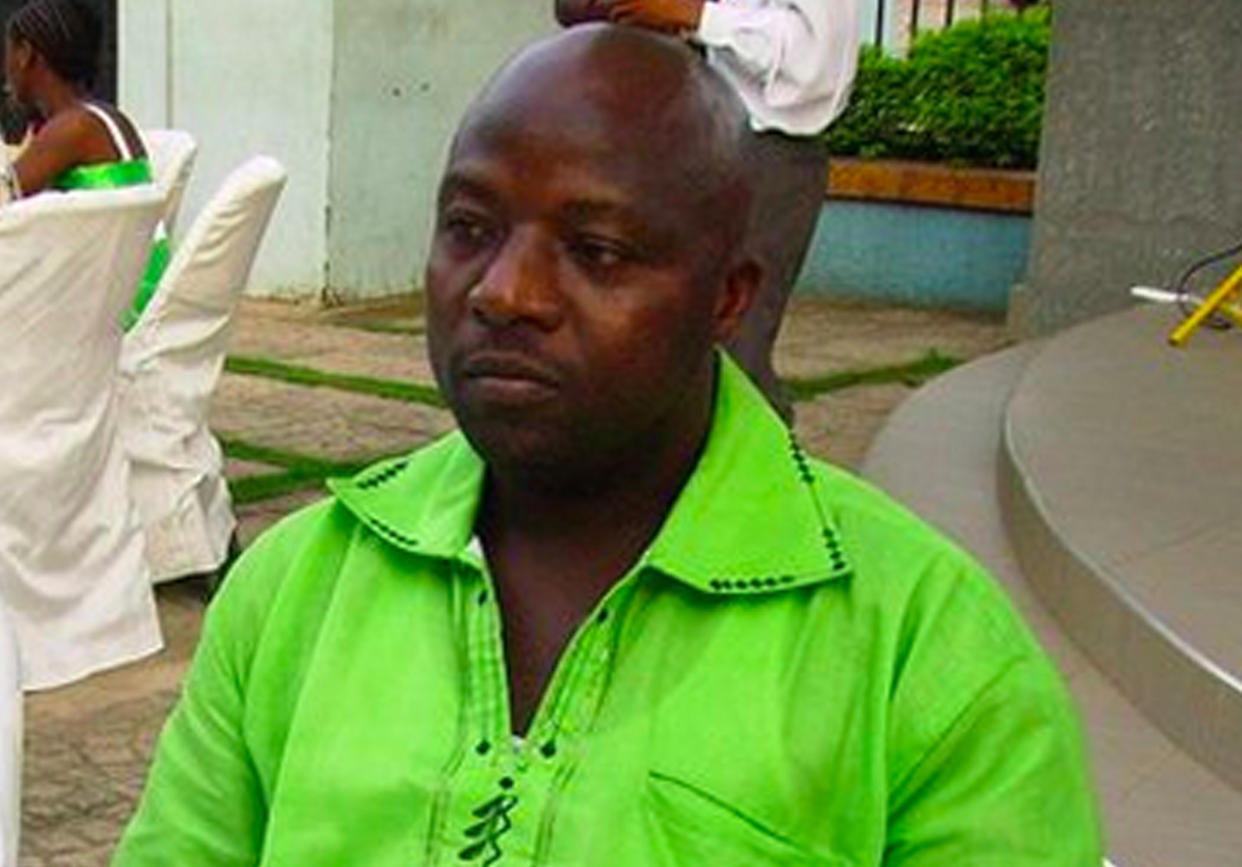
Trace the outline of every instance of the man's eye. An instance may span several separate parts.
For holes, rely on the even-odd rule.
[[[491,222],[479,215],[459,212],[446,215],[442,221],[442,231],[452,243],[464,247],[477,248],[485,246],[493,239],[496,231],[495,227]]]
[[[569,245],[570,252],[579,263],[586,267],[596,269],[607,269],[616,267],[632,259],[632,251],[623,244],[610,239],[591,236],[586,236],[574,239]]]

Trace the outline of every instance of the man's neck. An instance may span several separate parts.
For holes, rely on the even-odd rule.
[[[711,425],[711,395],[689,417],[681,436],[666,438],[662,448],[643,442],[606,469],[595,467],[581,474],[593,479],[593,485],[547,485],[489,470],[477,525],[501,605],[512,719],[516,731],[525,731],[570,634],[597,603],[633,568],[651,543],[693,471]]]
[[[574,562],[576,579],[595,587],[595,596],[624,574],[651,543],[696,465],[710,427],[714,398],[709,392],[686,413],[679,433],[657,442],[637,443],[604,467],[595,467],[579,474],[591,480],[589,484],[560,483],[542,484],[519,475],[509,476],[489,470],[477,529],[494,566],[504,569],[504,554],[522,550],[546,564],[544,572],[552,580],[558,563]]]

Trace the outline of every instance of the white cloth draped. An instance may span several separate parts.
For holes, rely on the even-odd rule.
[[[170,129],[145,129],[141,133],[153,174],[153,180],[165,195],[165,206],[162,223],[168,235],[173,237],[181,204],[197,154],[198,146],[196,140],[186,131]]]
[[[285,169],[272,158],[255,157],[231,174],[197,219],[176,251],[148,308],[124,339],[120,367],[122,382],[122,435],[131,464],[132,490],[144,524],[149,565],[157,582],[217,569],[225,560],[235,522],[224,476],[221,449],[207,426],[208,405],[223,366],[230,322],[285,178]]]
[[[7,613],[0,605],[0,867],[17,867],[18,863],[23,742],[23,703],[17,642]]]
[[[0,207],[0,416],[0,596],[7,605],[20,648],[22,683],[28,689],[53,687],[152,653],[162,645],[138,518],[129,493],[128,469],[117,431],[117,365],[121,336],[118,320],[146,264],[152,233],[163,208],[163,197],[153,185],[123,189],[42,195]]]

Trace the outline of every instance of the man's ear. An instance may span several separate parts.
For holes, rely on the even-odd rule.
[[[753,259],[745,259],[733,264],[725,276],[723,291],[718,296],[714,313],[714,340],[720,344],[732,337],[739,327],[742,319],[753,303],[763,279],[763,270],[761,265]]]

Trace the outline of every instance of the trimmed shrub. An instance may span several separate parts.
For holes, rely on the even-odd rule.
[[[1051,25],[1049,8],[1044,4],[1020,14],[990,14],[980,19],[960,22],[945,30],[919,35],[905,60],[888,56],[871,45],[863,49],[850,104],[825,135],[832,155],[943,162],[966,166],[1008,168],[1033,168],[1037,161]]]

